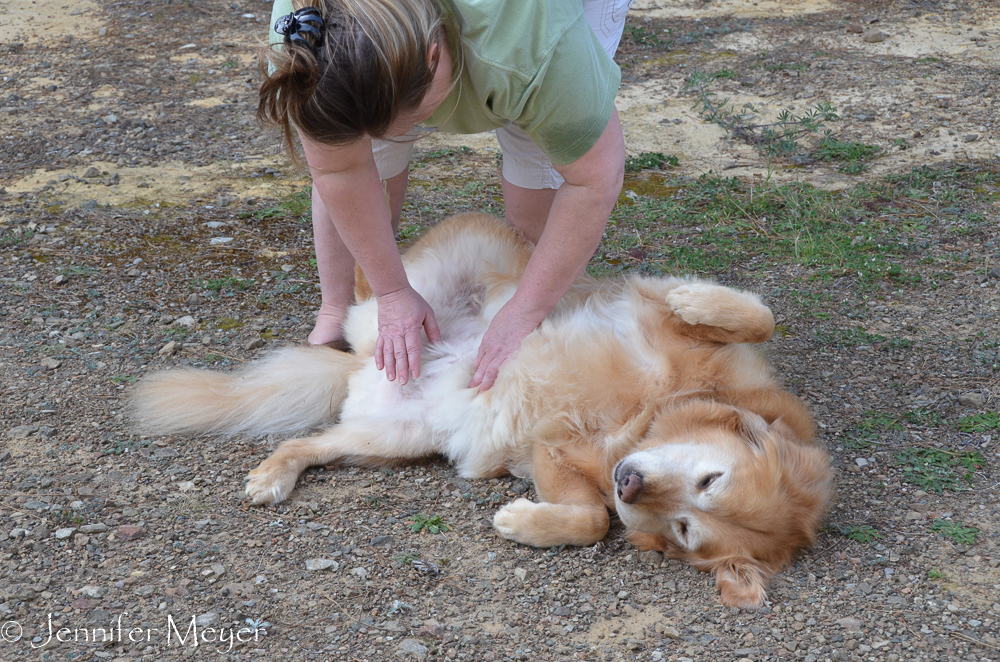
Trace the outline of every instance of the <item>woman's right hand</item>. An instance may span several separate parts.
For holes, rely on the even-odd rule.
[[[376,297],[378,308],[378,337],[375,350],[376,367],[380,370],[385,369],[387,378],[392,382],[398,375],[402,384],[406,384],[410,376],[416,379],[420,375],[421,331],[425,330],[430,343],[440,342],[440,334],[432,308],[410,285]]]

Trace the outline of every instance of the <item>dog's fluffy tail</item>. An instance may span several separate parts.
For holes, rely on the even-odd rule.
[[[355,355],[326,348],[301,346],[285,348],[238,372],[225,374],[193,369],[172,370],[151,374],[139,382],[131,403],[132,414],[139,431],[146,434],[203,433],[230,435],[240,433],[260,434],[291,433],[328,423],[336,417],[347,394],[348,376],[362,365],[363,359]]]

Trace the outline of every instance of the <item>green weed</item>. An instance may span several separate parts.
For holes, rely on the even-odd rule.
[[[951,539],[954,543],[964,545],[971,545],[975,543],[979,529],[974,527],[965,527],[962,522],[950,521],[936,518],[930,528],[931,531],[939,533],[943,536]]]
[[[864,544],[868,544],[881,537],[875,529],[868,525],[850,526],[840,530],[848,539]]]
[[[194,282],[196,286],[209,291],[218,293],[226,291],[232,292],[239,291],[244,291],[253,287],[255,281],[251,279],[241,279],[233,277],[226,277],[228,278],[210,279],[206,280],[198,279]]]
[[[979,452],[957,452],[926,448],[912,448],[894,454],[898,464],[903,466],[904,481],[916,485],[927,491],[941,492],[946,489],[955,491],[964,489],[971,484],[975,469],[982,465],[983,459]]]
[[[941,427],[946,423],[945,419],[936,411],[924,408],[919,408],[906,413],[904,417],[906,421],[912,424],[927,427]]]
[[[984,413],[976,414],[962,418],[957,422],[957,426],[961,431],[968,432],[982,432],[1000,429],[1000,415],[996,412],[986,412]]]
[[[442,520],[441,516],[426,516],[422,514],[415,514],[412,522],[408,523],[412,532],[418,532],[425,530],[432,534],[437,534],[450,531],[450,527]]]

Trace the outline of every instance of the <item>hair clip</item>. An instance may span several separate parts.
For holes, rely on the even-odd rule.
[[[307,7],[293,12],[278,19],[274,26],[275,32],[286,37],[291,43],[299,43],[313,49],[322,45],[323,35],[322,29],[325,23],[318,9],[311,7]]]

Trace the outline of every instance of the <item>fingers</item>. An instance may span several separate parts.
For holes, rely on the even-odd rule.
[[[429,342],[436,343],[441,340],[441,335],[433,311],[429,310],[424,322],[424,326]]]
[[[391,381],[395,380],[396,374],[396,361],[394,351],[394,344],[391,337],[383,339],[380,335],[379,339],[383,341],[383,349],[381,355],[385,370],[387,379]],[[379,355],[377,352],[376,356],[377,364]]]
[[[415,379],[419,377],[420,373],[421,338],[419,329],[414,333],[408,333],[405,337],[405,347],[406,359],[411,367],[410,372],[411,376]],[[401,370],[403,383],[406,384],[406,373]]]
[[[499,369],[503,362],[499,360],[495,359],[482,371],[482,377],[479,384],[479,392],[481,393],[490,389],[493,385],[499,373]]]
[[[401,384],[407,384],[409,372],[408,351],[407,342],[405,336],[402,338],[395,338],[393,343],[395,364],[395,375],[386,375],[391,382],[398,374]]]
[[[382,336],[380,332],[377,338],[375,352],[376,369],[381,370],[385,367],[383,356],[384,341]]]

